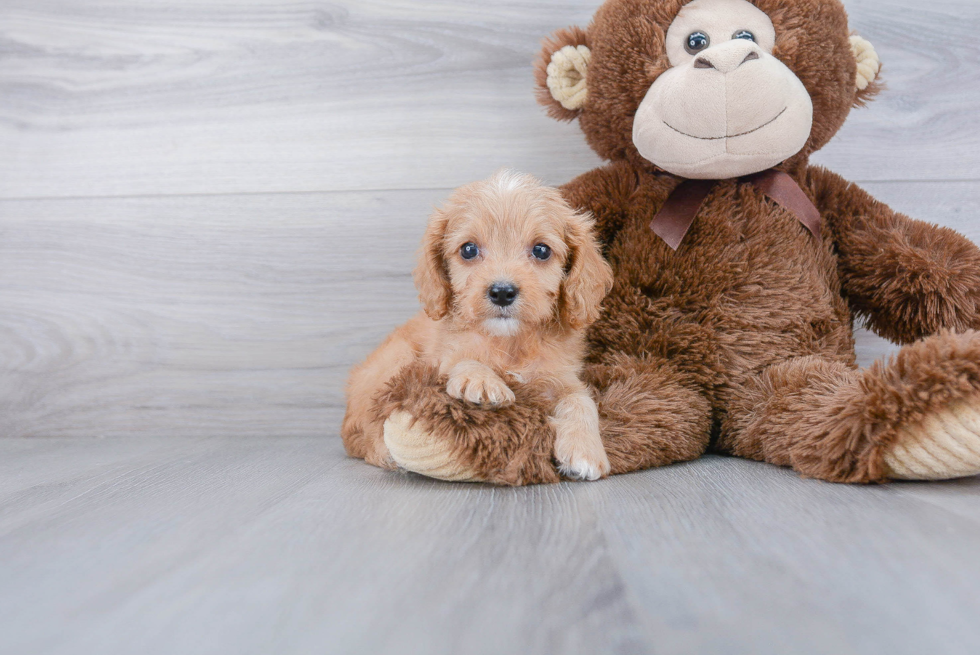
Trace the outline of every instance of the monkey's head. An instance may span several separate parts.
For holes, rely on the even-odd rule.
[[[577,117],[590,145],[600,156],[695,179],[724,179],[747,175],[781,165],[785,169],[804,162],[838,132],[852,107],[861,105],[877,93],[878,58],[869,42],[850,34],[846,14],[840,0],[606,0],[587,29],[567,28],[547,39],[536,67],[539,100],[556,119],[571,120]]]

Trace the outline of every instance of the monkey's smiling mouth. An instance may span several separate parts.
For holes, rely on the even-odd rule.
[[[751,130],[737,134],[715,137],[701,137],[686,133],[672,126],[664,120],[663,123],[672,130],[687,137],[702,140],[712,141],[739,137],[748,135],[756,132],[770,125],[780,118],[789,108],[785,106],[775,117],[763,124]]]

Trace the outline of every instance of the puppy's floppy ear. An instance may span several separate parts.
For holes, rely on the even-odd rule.
[[[611,268],[602,255],[592,230],[593,222],[590,216],[578,213],[572,213],[569,209],[570,217],[566,225],[566,241],[569,247],[566,276],[562,284],[559,302],[559,312],[561,322],[573,328],[578,329],[589,325],[598,318],[601,303],[612,287],[613,279]]]
[[[855,82],[856,87],[855,106],[863,106],[873,99],[881,89],[881,84],[878,79],[881,66],[880,60],[872,44],[854,33],[850,38],[851,51],[855,58],[857,67]]]
[[[451,304],[451,286],[444,258],[444,246],[445,233],[449,220],[447,209],[437,209],[430,218],[418,255],[418,262],[413,274],[414,283],[419,293],[419,297],[425,313],[433,320],[439,320],[448,314]]]
[[[585,106],[587,95],[587,71],[591,58],[587,34],[582,28],[571,27],[556,32],[544,41],[542,49],[535,63],[536,94],[539,104],[547,107],[549,115],[558,120],[569,121],[577,117]]]

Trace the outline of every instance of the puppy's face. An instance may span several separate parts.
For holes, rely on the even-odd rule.
[[[489,180],[462,187],[431,220],[416,279],[427,313],[437,319],[449,312],[458,324],[496,336],[510,336],[555,319],[577,328],[594,319],[598,305],[610,286],[611,274],[591,237],[589,219],[572,211],[556,190],[544,187],[529,177],[502,171]]]
[[[502,185],[500,189],[489,188],[471,195],[447,227],[443,256],[449,275],[457,320],[496,336],[510,336],[517,333],[522,325],[535,325],[545,322],[554,315],[568,252],[562,229],[563,212],[558,211],[548,199],[518,188],[511,190]]]

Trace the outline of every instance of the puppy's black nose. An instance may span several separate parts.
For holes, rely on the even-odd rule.
[[[512,304],[519,294],[519,288],[510,283],[494,283],[488,290],[488,296],[493,304],[502,307],[506,307]]]

